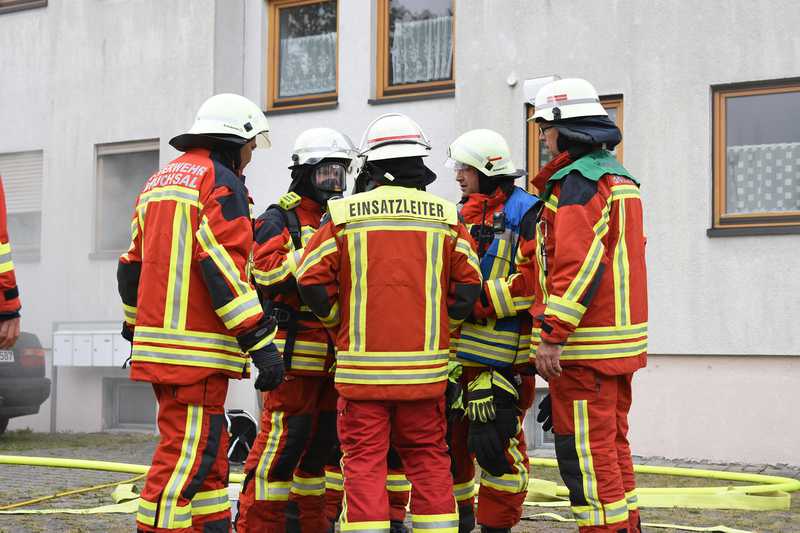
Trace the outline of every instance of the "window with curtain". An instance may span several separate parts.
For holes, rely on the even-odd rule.
[[[800,123],[797,119],[800,114],[800,84],[781,84],[773,86],[717,89],[714,93],[714,226],[721,229],[727,228],[800,226]]]
[[[454,70],[453,59],[454,17],[452,0],[378,0],[378,92],[377,97],[437,92],[452,92],[454,88],[453,77]]]
[[[270,3],[270,57],[271,61],[270,108],[311,105],[336,101],[337,83],[337,0],[310,2],[306,0],[294,1],[276,0]]]
[[[116,254],[128,249],[131,241],[131,220],[137,197],[147,179],[158,170],[159,158],[159,145],[157,140],[98,145],[96,148],[97,158],[95,252],[112,252]]]
[[[527,160],[529,177],[534,176],[538,170],[545,166],[552,158],[539,132],[538,126],[533,122],[528,122],[527,129]],[[623,101],[622,96],[607,96],[601,98],[601,103],[607,112],[610,119],[622,130],[623,128]],[[619,161],[623,162],[623,141],[612,152]],[[528,106],[528,117],[532,116],[534,111],[533,106]]]

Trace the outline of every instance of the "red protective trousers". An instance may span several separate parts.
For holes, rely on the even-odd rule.
[[[522,423],[533,401],[534,387],[534,378],[530,376],[522,376],[522,383],[518,388],[520,396],[517,406],[520,410],[518,417],[518,430],[516,435],[502,444],[505,450],[505,459],[511,472],[497,477],[482,469],[478,494],[477,523],[484,526],[501,529],[514,527],[519,522],[528,487],[529,475],[529,461]],[[472,518],[475,495],[475,468],[472,454],[468,450],[467,445],[470,420],[464,416],[452,422],[450,432],[450,451],[453,463],[454,494],[458,505],[461,523],[465,525],[472,523]],[[462,381],[465,390],[469,381],[475,377],[484,367],[470,367],[464,369]]]
[[[336,394],[331,377],[289,375],[277,389],[264,394],[264,406],[259,434],[245,464],[246,476],[240,496],[236,524],[237,532],[284,533],[287,529],[287,508],[290,501],[296,502],[299,513],[299,524],[302,532],[326,532],[331,525],[325,514],[325,464],[336,443]]]
[[[628,439],[628,413],[632,402],[631,389],[632,374],[604,375],[587,366],[563,366],[562,376],[549,380],[557,458],[562,478],[569,489],[572,509],[581,533],[639,533],[639,516],[632,459]]]
[[[452,492],[450,461],[445,440],[446,428],[444,397],[411,401],[384,400],[350,400],[339,397],[337,426],[343,456],[342,461],[345,494],[340,524],[342,531],[353,532],[388,530],[390,525],[389,497],[385,486],[388,472],[387,455],[391,444],[399,455],[411,486],[411,510],[414,530],[419,529],[431,533],[458,533],[458,515]]]
[[[143,490],[137,515],[137,527],[139,531],[156,532],[187,533],[191,532],[218,533],[231,531],[230,506],[228,495],[228,436],[224,411],[224,405],[228,384],[228,377],[217,374],[192,385],[181,386],[153,384],[159,406],[158,425],[161,438],[155,451]]]

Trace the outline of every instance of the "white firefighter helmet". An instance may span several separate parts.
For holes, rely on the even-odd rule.
[[[357,151],[351,139],[346,135],[334,129],[323,127],[307,129],[301,133],[295,141],[291,157],[293,165],[314,165],[325,159],[339,159],[351,161],[355,158]]]
[[[601,104],[596,90],[588,81],[578,78],[568,78],[554,81],[545,85],[537,92],[534,103],[535,110],[534,114],[529,120],[543,120],[548,122],[571,118],[595,116],[609,116]]]
[[[367,160],[373,161],[409,157],[424,157],[428,155],[431,149],[431,143],[418,124],[406,115],[399,113],[389,113],[380,116],[371,122],[366,129],[360,144],[360,155],[365,156]]]
[[[458,137],[448,148],[448,159],[444,166],[457,170],[465,165],[476,169],[488,177],[503,176],[512,176],[517,177],[525,175],[525,171],[516,168],[511,157],[509,146],[503,136],[493,130],[485,129],[476,129],[467,132]]]
[[[245,142],[255,138],[257,147],[262,148],[269,148],[271,144],[268,133],[269,127],[267,119],[260,107],[250,100],[240,95],[224,93],[215,95],[207,99],[200,107],[197,112],[194,123],[187,133],[175,137],[170,141],[171,145],[180,150],[187,146],[191,145],[191,139],[197,137],[226,139],[218,136],[230,136],[241,139]]]

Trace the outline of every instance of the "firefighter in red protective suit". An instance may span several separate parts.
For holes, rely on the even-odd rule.
[[[331,128],[314,128],[299,134],[292,155],[292,183],[278,205],[271,206],[256,220],[254,262],[254,277],[263,297],[270,300],[271,313],[278,325],[275,343],[283,354],[287,376],[278,388],[263,395],[263,408],[260,432],[245,465],[246,476],[240,497],[237,530],[243,532],[281,533],[286,531],[325,532],[331,527],[325,515],[325,463],[336,444],[336,396],[330,371],[333,362],[334,346],[324,325],[301,301],[295,280],[297,265],[307,243],[319,225],[329,199],[343,194],[349,169],[357,151],[348,137]]]
[[[337,354],[335,381],[339,394],[337,426],[341,446],[345,493],[340,523],[343,532],[389,531],[390,525],[389,503],[385,485],[390,441],[398,453],[412,487],[411,506],[414,530],[457,533],[458,519],[445,437],[446,429],[444,396],[449,348],[448,326],[455,329],[470,312],[481,287],[480,271],[470,236],[458,221],[455,205],[423,191],[436,177],[421,161],[431,146],[416,122],[401,114],[386,114],[370,123],[361,144],[365,161],[362,176],[369,181],[366,192],[329,202],[329,218],[308,243],[296,277],[302,298],[326,324],[340,323],[336,336]]]
[[[152,382],[159,406],[158,425],[161,436],[142,492],[137,517],[138,531],[217,532],[230,531],[230,507],[228,497],[227,435],[224,410],[228,380],[249,376],[249,357],[260,372],[254,386],[262,391],[276,387],[283,378],[283,361],[273,342],[275,323],[264,315],[257,293],[249,281],[249,260],[253,242],[250,202],[242,173],[255,146],[269,146],[267,119],[258,106],[245,98],[231,93],[212,96],[199,109],[192,129],[172,139],[169,144],[185,153],[148,179],[138,198],[131,225],[132,245],[120,258],[117,275],[125,316],[122,334],[132,341],[131,379]]]
[[[11,253],[11,248],[8,234],[5,197],[2,180],[0,177],[0,349],[9,349],[15,344],[20,332],[20,312],[21,306]]]
[[[544,203],[537,225],[535,251],[529,258],[531,280],[535,280],[536,296],[533,308],[532,356],[539,374],[549,381],[553,426],[559,470],[569,490],[573,514],[582,533],[639,533],[640,525],[634,474],[627,434],[633,372],[646,365],[647,339],[647,288],[642,210],[638,182],[608,151],[621,141],[621,134],[600,103],[595,89],[583,79],[561,79],[542,87],[536,96],[534,116],[554,159],[532,179]]]
[[[484,533],[504,533],[519,522],[529,480],[529,464],[522,423],[525,413],[533,402],[534,380],[528,361],[530,321],[528,312],[533,300],[533,285],[526,282],[527,278],[516,271],[515,257],[525,258],[519,252],[532,244],[535,230],[538,198],[513,185],[516,178],[526,175],[524,171],[515,169],[505,138],[493,130],[477,129],[463,134],[450,145],[447,165],[455,170],[463,196],[460,215],[476,242],[484,281],[484,290],[470,317],[453,340],[457,364],[462,366],[460,380],[461,395],[449,395],[465,410],[453,409],[450,440],[456,498],[459,505],[460,533],[472,532],[476,519],[473,507],[475,493],[473,453],[481,469],[477,521]]]

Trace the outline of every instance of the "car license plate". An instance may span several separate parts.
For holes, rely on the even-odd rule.
[[[14,362],[15,361],[14,352],[10,350],[0,350],[0,363],[10,362]]]

